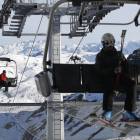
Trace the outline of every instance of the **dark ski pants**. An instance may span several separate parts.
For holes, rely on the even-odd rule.
[[[124,108],[125,110],[134,111],[135,111],[136,93],[135,95],[135,82],[129,78],[126,74],[120,74],[119,83],[119,85],[122,85],[126,90],[126,96]],[[115,89],[116,81],[116,76],[107,76],[103,78],[104,91],[103,100],[103,110],[112,111],[113,105],[113,97],[114,95],[113,90]]]
[[[3,87],[4,86],[5,87],[5,91],[8,91],[8,83],[6,81],[2,81],[1,83],[0,81],[0,86]]]

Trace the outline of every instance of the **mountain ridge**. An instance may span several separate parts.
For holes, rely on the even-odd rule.
[[[0,55],[5,55],[11,53],[11,54],[24,55],[28,56],[31,48],[33,44],[33,41],[31,40],[24,40],[26,41],[21,41],[21,42],[8,45],[0,45]],[[82,53],[83,52],[99,52],[101,50],[102,46],[102,44],[100,43],[87,43],[89,44],[81,45],[79,46],[76,52],[78,54]],[[132,54],[134,50],[136,50],[140,48],[140,40],[138,41],[134,40],[130,40],[132,41],[126,42],[124,44],[123,52],[125,55]],[[39,55],[43,55],[45,44],[45,40],[41,40],[43,41],[36,41],[34,44],[32,51],[31,56],[35,57]],[[74,45],[61,45],[61,51],[64,53],[73,53],[77,45],[73,44]],[[121,42],[120,41],[116,41],[115,46],[116,49],[119,50],[120,50],[121,46]]]

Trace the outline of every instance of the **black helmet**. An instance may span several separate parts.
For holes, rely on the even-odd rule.
[[[6,73],[6,70],[3,70],[3,73]]]

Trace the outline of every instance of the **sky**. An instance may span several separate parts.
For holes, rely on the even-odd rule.
[[[103,34],[108,33],[109,33],[113,34],[116,40],[117,41],[121,41],[121,34],[122,30],[127,30],[125,41],[138,40],[140,40],[140,26],[137,27],[136,28],[134,23],[130,24],[132,25],[123,26],[117,25],[118,26],[111,25],[113,26],[107,25],[99,25],[94,29],[92,33],[88,33],[88,35],[84,37],[83,41],[80,43],[83,45],[90,43],[100,43],[102,38]],[[103,18],[100,23],[126,23],[131,22],[134,18],[136,14],[140,8],[140,5],[132,4],[125,4],[124,6],[117,10],[115,10],[113,11]],[[41,16],[31,16],[27,18],[23,31],[23,33],[36,33],[40,22]],[[28,40],[34,40],[35,37],[33,36],[21,36],[21,38],[13,37],[8,37],[2,36],[2,31],[0,28],[0,45],[11,44],[17,43],[21,41]],[[70,39],[68,38],[70,37],[62,37],[61,42],[62,45],[69,45],[78,44],[82,37],[78,37]],[[43,18],[39,31],[39,33],[47,33],[48,24],[48,20],[47,16],[43,16]],[[70,27],[66,25],[61,25],[61,33],[69,33],[69,29]],[[69,17],[67,16],[61,18],[61,22],[68,22]],[[46,36],[42,36],[44,37],[38,37],[37,36],[36,41],[41,40],[46,40]],[[14,12],[12,12],[11,16],[8,21],[8,25],[10,25],[10,22]],[[0,10],[3,3],[3,1],[0,1]],[[6,26],[3,28],[6,30],[10,27]],[[38,4],[39,3],[43,2],[41,0],[37,0]],[[139,23],[140,21],[140,16],[139,18]]]

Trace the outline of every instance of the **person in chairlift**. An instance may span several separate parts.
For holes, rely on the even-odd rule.
[[[124,55],[121,51],[117,51],[115,47],[114,48],[115,40],[113,34],[107,33],[102,36],[101,44],[102,42],[103,47],[96,57],[95,68],[98,74],[102,77],[102,81],[104,86],[103,103],[103,107],[104,113],[102,114],[102,118],[108,121],[110,121],[111,117],[111,114],[113,106],[113,99],[114,91],[116,83],[117,74],[120,73],[119,81],[119,85],[123,85],[122,86],[127,89],[125,102],[124,109],[125,111],[123,120],[140,120],[140,117],[134,113],[135,109],[136,96],[134,92],[135,84],[135,82],[128,77],[127,74],[129,70],[129,64],[126,59]],[[119,59],[121,59],[121,66],[119,66]]]
[[[7,92],[8,90],[7,79],[6,74],[6,70],[3,70],[2,74],[0,76],[0,84],[1,88],[3,86],[5,86],[5,91],[2,92]]]

